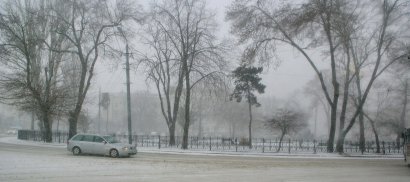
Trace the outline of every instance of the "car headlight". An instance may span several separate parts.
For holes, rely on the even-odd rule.
[[[127,150],[130,148],[126,147],[121,148],[125,151],[129,151]]]

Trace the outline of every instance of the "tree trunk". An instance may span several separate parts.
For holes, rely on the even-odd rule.
[[[52,125],[48,115],[48,112],[43,112],[43,116],[44,130],[43,140],[46,142],[51,143],[52,141],[52,128],[51,130]]]
[[[249,131],[249,139],[248,143],[249,145],[249,149],[252,149],[252,105],[248,97],[248,101],[249,117],[249,127],[248,125],[249,129],[248,127]]]
[[[330,124],[329,139],[327,145],[327,152],[332,153],[334,150],[334,142],[336,129],[336,125],[337,109],[337,102],[338,101],[334,100],[336,103],[331,105],[331,119]]]
[[[365,149],[365,143],[364,126],[364,114],[362,108],[359,114],[359,126],[360,132],[359,147],[361,151],[362,155],[364,153]],[[362,97],[361,83],[360,76],[360,72],[358,72],[356,76],[356,85],[358,93],[357,99],[357,103],[359,103]],[[358,104],[356,104],[356,105],[357,106]]]
[[[80,90],[75,94],[78,94],[75,107],[71,112],[70,110],[68,115],[69,129],[69,134],[68,138],[70,139],[72,137],[77,134],[77,128],[78,120],[80,113],[82,109],[82,105],[84,101],[85,97],[89,87],[90,82],[88,82],[87,81],[87,86],[84,87],[84,85],[85,75],[87,71],[85,66],[82,66],[82,70],[81,77],[80,86],[78,90]],[[89,81],[91,80],[92,75],[89,76]]]
[[[169,140],[169,144],[170,146],[174,146],[175,144],[175,124],[171,124],[171,126],[169,126],[169,136],[170,136]]]
[[[338,145],[342,145],[344,144],[345,137],[350,130],[353,126],[355,124],[356,120],[360,113],[362,113],[363,106],[366,100],[369,93],[371,87],[376,78],[377,77],[372,77],[372,78],[369,82],[369,84],[366,89],[361,99],[358,99],[357,108],[355,112],[350,120],[348,125],[347,125],[346,129],[343,130],[343,134],[338,141]],[[344,151],[338,151],[340,153]],[[343,146],[342,146],[342,148],[343,150]],[[338,146],[337,147],[338,149]]]
[[[360,132],[359,147],[362,154],[365,152],[365,143],[364,128],[364,122],[363,113],[362,111],[359,115],[359,122],[360,128]]]
[[[342,106],[340,116],[339,124],[339,128],[338,132],[339,134],[338,138],[342,137],[341,136],[341,134],[345,126],[346,114],[348,102],[349,95],[350,77],[350,67],[348,66],[346,66],[345,72],[346,71],[344,83],[343,95]],[[351,60],[349,48],[348,49],[349,45],[344,44],[346,45],[344,46],[347,57],[347,65],[351,65],[350,64]],[[343,151],[343,144],[339,142],[337,142],[336,151],[339,151],[337,152],[342,153]]]
[[[363,113],[365,117],[369,120],[370,124],[371,124],[372,130],[375,136],[376,145],[377,149],[376,148],[376,153],[380,153],[380,143],[378,133],[375,126],[375,122],[369,117],[368,118],[367,114]]]
[[[285,135],[285,132],[282,132],[279,142],[279,144],[278,148],[276,152],[279,152],[281,148],[283,139]]]
[[[168,116],[170,123],[170,127],[169,129],[171,133],[169,134],[173,136],[171,137],[170,138],[169,145],[173,147],[176,143],[175,138],[175,129],[178,113],[180,105],[180,100],[182,93],[183,89],[185,72],[183,68],[180,74],[179,72],[179,74],[178,83],[175,91],[174,100],[172,116],[170,113],[171,113],[171,102],[169,98],[169,95],[167,95],[167,100]],[[167,117],[166,113],[165,115],[164,113],[164,117]],[[168,88],[170,87],[168,84]]]
[[[322,15],[323,28],[326,34],[327,40],[329,44],[330,55],[331,67],[332,78],[333,92],[333,99],[331,103],[331,124],[329,134],[329,138],[327,148],[327,152],[331,153],[334,152],[334,141],[336,129],[337,111],[338,104],[339,98],[339,88],[340,86],[337,79],[336,63],[335,54],[335,47],[333,42],[333,38],[331,24],[331,16],[333,15],[331,10],[326,10],[326,11],[323,17]]]
[[[376,153],[380,153],[380,143],[378,134],[376,130],[375,129],[373,130],[375,135],[376,146],[377,148],[376,149]]]
[[[344,146],[343,148],[345,138],[347,134],[347,133],[344,129],[339,135],[338,139],[337,140],[336,151],[340,154],[344,152]]]
[[[188,149],[188,144],[189,128],[190,123],[189,112],[189,105],[190,101],[186,101],[185,116],[185,122],[184,127],[183,134],[182,149]],[[189,100],[188,95],[186,99],[187,100]]]
[[[68,117],[69,125],[69,134],[68,138],[70,139],[72,137],[77,134],[77,123],[79,115],[79,112],[73,111],[72,110],[69,114],[69,119]]]
[[[182,149],[187,149],[188,147],[189,125],[190,127],[190,95],[191,91],[190,80],[190,71],[189,73],[188,68],[187,59],[184,64],[185,70],[185,76],[186,90],[185,109],[185,121],[183,135]]]
[[[344,138],[343,133],[343,132],[342,130],[339,134],[336,145],[336,151],[340,154],[344,152],[344,148],[343,145],[344,139],[341,138]]]

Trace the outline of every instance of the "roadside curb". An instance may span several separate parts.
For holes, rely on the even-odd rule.
[[[305,158],[328,159],[403,159],[402,155],[363,155],[354,155],[350,154],[348,155],[344,154],[330,153],[331,154],[325,153],[312,154],[300,153],[290,153],[292,154],[284,153],[259,153],[237,152],[231,152],[209,151],[195,151],[178,149],[174,150],[162,150],[164,149],[159,150],[143,148],[138,148],[138,152],[145,153],[160,153],[167,154],[190,155],[202,155],[225,156],[230,156],[253,157],[266,157],[289,158]]]
[[[161,149],[149,148],[137,147],[138,153],[150,153],[165,154],[188,155],[200,155],[221,156],[244,157],[258,157],[281,158],[303,158],[326,159],[399,159],[403,160],[403,156],[399,154],[397,155],[384,155],[366,154],[362,155],[358,154],[352,154],[346,153],[342,154],[332,153],[319,153],[315,154],[307,153],[281,153],[267,152],[263,153],[251,152],[235,152],[213,151],[184,150],[180,149]],[[65,148],[67,144],[61,143],[46,143],[39,141],[32,141],[20,140],[15,136],[7,136],[5,137],[0,137],[0,142],[3,143],[20,145],[37,146],[42,147]]]

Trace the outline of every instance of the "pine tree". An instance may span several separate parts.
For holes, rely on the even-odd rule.
[[[260,107],[260,103],[258,103],[257,98],[254,93],[255,91],[260,94],[264,93],[264,90],[266,86],[260,83],[261,79],[258,75],[263,71],[263,67],[247,67],[246,65],[242,65],[233,71],[233,77],[235,78],[234,85],[235,83],[235,88],[233,92],[230,96],[230,100],[234,99],[238,102],[241,102],[243,97],[247,100],[249,111],[249,148],[252,148],[252,106]]]

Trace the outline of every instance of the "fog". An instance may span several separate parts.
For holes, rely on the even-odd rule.
[[[262,83],[267,86],[264,94],[260,95],[259,101],[264,102],[258,110],[262,111],[259,116],[264,119],[273,113],[274,109],[292,100],[301,105],[303,109],[308,109],[310,100],[304,96],[303,90],[308,81],[316,78],[314,73],[310,66],[294,49],[285,45],[279,49],[281,53],[278,58],[274,63],[264,65],[264,71],[262,75]],[[101,88],[102,92],[109,92],[115,95],[121,95],[125,96],[125,76],[124,65],[120,63],[114,65],[109,61],[105,60],[103,63],[98,65],[97,74],[94,86],[90,92],[94,97],[94,101],[98,93],[98,89]],[[131,87],[133,91],[133,107],[138,107],[139,93],[151,93],[152,97],[156,97],[155,89],[152,83],[146,82],[146,76],[143,72],[144,68],[138,68],[131,75]],[[207,2],[210,9],[215,11],[219,28],[217,35],[221,38],[232,38],[229,32],[229,22],[224,21],[226,8],[232,1],[230,0],[222,1],[212,0]],[[140,133],[147,134],[151,132],[160,133],[166,133],[166,126],[162,116],[158,116],[159,121],[154,122],[150,121],[145,124],[140,123],[139,118],[140,114],[134,112],[133,115],[134,128]],[[319,115],[317,136],[323,136],[327,134],[327,122],[324,117]],[[220,128],[217,124],[221,121],[213,121],[209,118],[205,123],[205,127],[212,131],[216,128]],[[245,127],[239,128],[241,135],[246,136],[246,123],[248,116],[244,115],[243,121],[239,121]],[[255,127],[255,130],[262,131],[262,136],[269,137],[270,134],[264,129],[262,119],[259,127]],[[124,109],[121,116],[111,116],[115,118],[123,118],[124,126],[126,121],[126,112]],[[152,125],[157,124],[154,130],[145,130],[143,126]],[[227,136],[231,135],[225,132],[230,130],[226,127],[225,131],[221,131],[216,135]],[[311,123],[310,128],[313,132],[314,126],[312,117],[306,119]],[[234,66],[239,64],[239,59],[231,61],[233,71]],[[90,112],[97,113],[97,107],[90,106]],[[237,103],[230,103],[229,99],[225,97],[225,103],[234,104]],[[272,105],[271,100],[275,100],[274,107],[267,105]],[[158,104],[158,99],[153,99],[152,102]],[[160,111],[157,106],[156,114],[160,115]],[[146,8],[148,3],[144,1],[142,3]],[[246,112],[246,108],[243,108],[242,112]],[[191,130],[195,130],[195,123]]]
[[[262,106],[255,109],[254,137],[276,138],[279,134],[268,130],[265,125],[265,121],[270,117],[276,109],[288,105],[295,107],[307,113],[306,118],[309,127],[292,137],[328,138],[329,122],[324,107],[313,107],[312,103],[316,99],[306,93],[306,87],[310,87],[309,82],[318,78],[310,66],[298,52],[289,46],[284,45],[277,49],[278,55],[271,64],[263,64],[264,69],[261,82],[266,85],[265,93],[257,96]],[[126,94],[124,62],[125,57],[121,55],[120,60],[111,60],[104,57],[96,66],[95,75],[84,106],[85,114],[89,124],[79,125],[79,131],[85,132],[126,134],[127,128]],[[246,103],[238,103],[229,100],[230,89],[224,94],[218,96],[210,94],[205,99],[193,98],[192,109],[192,123],[190,129],[190,135],[199,136],[247,137],[247,123],[249,119]],[[130,62],[134,66],[131,75],[131,97],[132,125],[134,134],[145,135],[168,135],[168,130],[160,109],[160,104],[153,84],[146,79],[146,72],[142,65],[138,66],[136,55]],[[0,127],[3,133],[10,128],[20,128],[31,129],[32,114],[18,110],[12,106],[0,105]],[[207,5],[210,9],[215,11],[219,30],[216,35],[221,39],[233,39],[229,31],[230,24],[224,20],[226,8],[232,1],[209,0]],[[67,117],[63,116],[59,118],[53,118],[53,131],[68,131]],[[110,103],[107,108],[98,108],[100,93],[109,95]],[[326,59],[319,48],[310,52],[316,60]],[[325,71],[330,69],[325,61],[318,61],[319,69]],[[356,125],[348,137],[356,140],[358,133]],[[239,63],[239,56],[230,62],[232,71]],[[144,49],[138,38],[134,40],[135,49]],[[176,136],[182,136],[182,125],[178,124],[176,131]],[[144,9],[148,9],[149,0],[141,1]],[[121,48],[125,45],[117,39],[116,45]],[[393,138],[387,133],[381,137],[388,139]],[[36,118],[34,128],[39,130]],[[385,76],[386,81],[393,78]],[[322,92],[318,87],[317,92]],[[368,136],[372,136],[369,131]],[[376,101],[368,101],[371,103]]]

